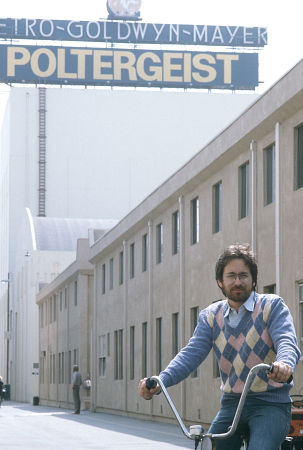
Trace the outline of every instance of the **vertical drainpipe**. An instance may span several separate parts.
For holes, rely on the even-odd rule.
[[[46,88],[42,87],[39,87],[39,137],[38,135],[39,143],[39,153],[38,168],[39,166],[38,175],[38,216],[42,217],[46,217]]]
[[[69,371],[72,367],[69,367],[69,361],[71,361],[71,359],[69,359],[69,353],[72,356],[69,352],[71,351],[70,348],[70,330],[69,325],[70,327],[69,307],[69,285],[64,286],[64,294],[67,296],[63,298],[66,303],[66,335],[67,355],[67,366]],[[70,402],[70,397],[71,393],[70,391],[69,384],[67,384],[67,404],[71,403]],[[69,372],[68,374],[68,382],[70,379],[71,374]]]
[[[257,144],[253,139],[250,144],[251,158],[251,248],[255,255],[256,254],[257,246],[257,237],[256,233],[257,225],[256,221],[257,215],[257,183],[256,176],[257,178],[256,161],[256,154]]]
[[[179,271],[179,286],[180,292],[179,305],[180,317],[179,321],[180,327],[180,340],[181,348],[185,347],[185,266],[185,241],[184,218],[184,199],[183,195],[180,195],[178,200],[179,206]],[[186,384],[185,382],[181,384],[181,415],[184,419],[186,416],[186,404],[185,400],[186,394]]]
[[[280,135],[280,124],[277,122],[275,126],[275,242],[276,264],[276,293],[280,296],[280,182],[279,178],[280,168],[280,145],[279,141]]]
[[[152,222],[150,219],[148,222],[148,297],[147,320],[147,324],[149,332],[149,362],[148,373],[153,375],[154,371],[153,356],[154,355],[153,338],[153,282],[152,284],[153,278],[153,268],[152,263],[153,259],[152,252],[153,245],[152,234]],[[153,414],[153,401],[150,401],[150,414]]]
[[[59,322],[58,318],[59,308],[58,309],[59,304],[57,294],[54,294],[56,305],[56,355],[58,355],[59,344],[58,342],[59,330],[59,326],[58,322]],[[56,383],[56,397],[57,407],[60,407],[59,394],[59,381],[57,378]],[[61,359],[61,363],[62,365],[62,361]],[[61,373],[60,376],[61,378]]]
[[[98,386],[97,363],[96,365],[97,357],[97,329],[98,311],[97,307],[98,303],[97,292],[98,294],[97,287],[97,261],[94,264],[94,275],[93,286],[94,292],[93,292],[92,325],[92,329],[91,352],[91,375],[92,379],[91,394],[91,406],[90,408],[92,412],[96,412]]]
[[[127,312],[128,304],[128,267],[127,242],[125,239],[123,242],[123,251],[124,265],[123,263],[124,271],[124,291],[123,306],[124,312],[123,310],[124,327],[125,333],[124,331],[123,356],[123,369],[124,391],[124,411],[127,412],[128,401],[127,390],[128,383],[127,382],[128,373],[127,368],[128,359],[127,357],[128,341],[127,337],[128,333],[128,316]]]

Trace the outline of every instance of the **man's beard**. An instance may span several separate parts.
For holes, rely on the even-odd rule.
[[[222,291],[223,293],[228,299],[237,303],[243,303],[248,299],[250,295],[252,290],[250,289],[240,288],[236,288],[238,289],[233,288],[229,290],[226,290],[223,286]]]

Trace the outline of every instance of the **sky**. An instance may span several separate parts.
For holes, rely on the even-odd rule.
[[[268,45],[259,51],[259,77],[260,83],[255,92],[261,94],[267,90],[297,63],[302,58],[303,50],[303,34],[302,30],[303,0],[255,0],[251,1],[239,0],[214,0],[210,1],[196,0],[141,0],[141,17],[143,22],[206,25],[246,26],[251,27],[266,27],[268,32]],[[15,0],[1,2],[0,18],[15,18],[81,20],[95,21],[107,17],[106,0],[87,0],[83,1],[57,0],[46,1],[40,0]],[[6,100],[8,87],[0,83],[0,121],[1,119],[1,108]]]

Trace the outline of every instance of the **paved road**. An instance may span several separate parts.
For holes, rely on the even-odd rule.
[[[23,403],[5,402],[0,409],[0,427],[1,433],[0,446],[1,450],[51,450],[55,449],[74,450],[94,449],[105,450],[116,450],[120,449],[135,450],[178,450],[194,448],[194,443],[186,438],[178,427],[173,425],[146,421],[107,414],[84,411],[79,415],[73,415],[71,410],[40,406],[34,406]]]

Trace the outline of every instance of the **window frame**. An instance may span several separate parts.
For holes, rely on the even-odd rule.
[[[198,323],[199,313],[199,307],[197,306],[195,307],[191,307],[190,310],[190,325],[191,335],[193,335],[195,329]],[[191,373],[191,377],[194,378],[198,378],[199,374],[199,369],[197,368]]]
[[[163,223],[161,222],[156,225],[156,263],[159,264],[163,261]]]
[[[104,262],[101,267],[101,274],[102,272],[101,279],[101,284],[102,294],[104,295],[106,292],[106,265]]]
[[[119,285],[123,285],[124,281],[124,252],[123,250],[119,252]]]
[[[133,279],[135,276],[135,244],[134,242],[130,244],[130,260],[129,258],[130,264],[130,279]]]
[[[299,124],[295,129],[294,146],[294,190],[297,190],[303,187],[303,124]],[[301,139],[300,146],[299,143],[299,139]]]
[[[160,373],[162,369],[162,346],[163,342],[162,335],[162,317],[158,317],[157,319],[156,317],[156,373]]]
[[[130,375],[130,380],[134,380],[135,378],[135,327],[133,324],[130,328],[129,350],[130,354],[129,353],[130,359],[130,367],[129,371]]]
[[[179,253],[180,245],[180,217],[179,210],[176,210],[172,215],[172,255],[175,255]]]
[[[179,351],[179,338],[180,340],[179,331],[180,326],[179,319],[179,313],[177,312],[172,314],[172,358],[174,358]]]
[[[199,238],[200,218],[199,216],[200,212],[199,197],[197,196],[190,201],[190,241],[191,245],[195,245],[195,244],[199,243]]]
[[[213,234],[215,234],[221,231],[222,231],[222,180],[219,181],[213,185],[212,195],[213,215],[212,214],[213,219],[213,223],[212,228]]]
[[[263,171],[264,177],[263,175],[264,187],[264,206],[267,206],[275,201],[275,143],[274,143],[264,148],[263,153]],[[271,152],[271,157],[269,162],[269,156]],[[270,189],[269,187],[270,184]]]
[[[113,290],[114,282],[114,259],[112,256],[109,261],[109,290]]]
[[[148,267],[148,235],[146,232],[142,237],[142,272],[146,272]]]
[[[239,168],[238,174],[239,192],[239,220],[243,219],[249,216],[250,204],[250,200],[249,196],[250,190],[250,175],[249,177],[250,166],[249,161],[244,162]]]

